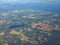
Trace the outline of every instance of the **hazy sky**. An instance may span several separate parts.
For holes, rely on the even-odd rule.
[[[0,2],[11,3],[11,2],[14,3],[18,3],[16,2],[21,3],[59,3],[60,1],[60,0],[0,0]]]

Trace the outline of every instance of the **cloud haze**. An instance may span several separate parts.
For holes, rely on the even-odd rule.
[[[60,1],[60,0],[0,0],[0,2],[11,3],[59,3]]]

